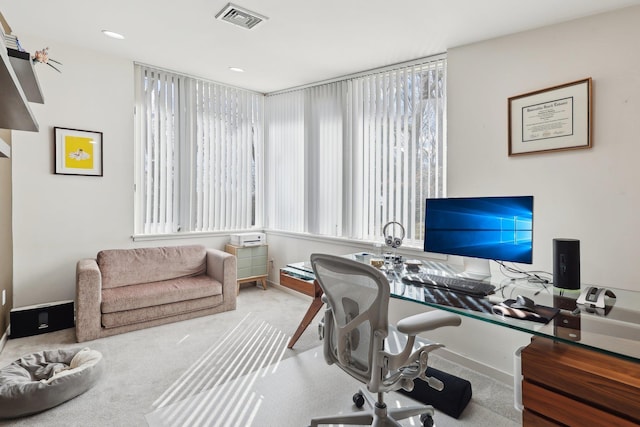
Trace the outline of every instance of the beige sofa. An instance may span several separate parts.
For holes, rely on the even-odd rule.
[[[80,342],[163,324],[236,309],[236,257],[228,253],[198,245],[188,246],[105,250],[98,253],[96,259],[82,259],[76,265],[76,339]]]

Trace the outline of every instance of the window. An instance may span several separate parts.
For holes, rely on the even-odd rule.
[[[266,222],[269,228],[365,240],[381,240],[383,225],[389,221],[399,221],[406,227],[408,244],[418,245],[423,237],[424,204],[427,197],[445,196],[446,132],[446,60],[440,57],[316,86],[267,95],[266,160],[267,197],[268,203]]]
[[[136,126],[137,142],[136,213],[136,234],[157,234],[248,229],[261,223],[261,196],[263,105],[263,95],[136,64]]]

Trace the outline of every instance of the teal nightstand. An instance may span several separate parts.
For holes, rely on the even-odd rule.
[[[240,288],[240,283],[255,282],[260,282],[263,289],[267,290],[267,283],[268,267],[267,262],[268,246],[264,245],[243,247],[229,244],[225,245],[225,251],[236,256],[237,260],[237,273],[238,293]]]

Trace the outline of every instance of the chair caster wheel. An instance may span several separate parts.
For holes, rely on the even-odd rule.
[[[423,426],[424,427],[434,427],[434,421],[432,416],[427,414],[423,414],[420,416],[420,420]]]
[[[365,401],[363,394],[358,392],[353,395],[352,399],[356,407],[360,408],[364,405]]]

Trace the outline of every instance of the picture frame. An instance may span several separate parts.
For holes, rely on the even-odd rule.
[[[584,79],[508,98],[508,155],[511,156],[588,148],[592,148],[592,78]]]
[[[64,175],[103,176],[103,133],[100,132],[58,127],[54,127],[54,173]]]

